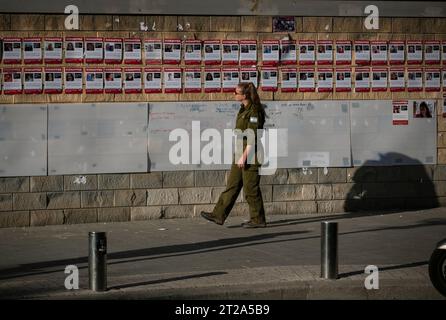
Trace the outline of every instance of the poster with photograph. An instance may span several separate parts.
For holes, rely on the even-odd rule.
[[[430,101],[416,100],[414,100],[412,106],[413,116],[414,120],[416,118],[434,118],[435,116],[435,106],[434,102]]]
[[[315,63],[315,41],[311,40],[300,40],[299,43],[299,65],[314,65]]]
[[[295,17],[293,16],[277,16],[273,17],[273,32],[295,32]]]
[[[354,41],[355,59],[355,63],[359,65],[366,65],[370,64],[370,57],[371,59],[370,50],[370,45],[369,41],[365,40],[356,40],[358,41]]]
[[[22,60],[22,39],[20,38],[5,37],[4,39],[3,37],[3,63],[6,64],[21,64]]]
[[[145,63],[149,65],[152,64],[161,64],[162,62],[162,41],[158,39],[147,39],[144,41]]]
[[[405,68],[403,67],[391,67],[389,71],[390,74],[389,79],[390,91],[393,92],[401,92],[405,91]]]
[[[167,93],[181,93],[182,91],[182,78],[181,76],[182,72],[181,68],[164,68],[164,92]]]
[[[296,40],[281,40],[280,43],[280,61],[282,65],[291,65],[289,64],[295,65],[297,62]]]
[[[106,93],[110,93],[117,94],[122,93],[122,85],[123,87],[122,78],[122,69],[120,68],[106,68],[104,71],[104,92]]]
[[[313,68],[300,68],[299,71],[299,75],[298,86],[299,92],[315,92],[315,69]]]
[[[163,43],[163,63],[166,64],[179,64],[181,60],[181,40],[177,39],[165,39]]]
[[[440,59],[441,55],[440,50],[440,41],[425,40],[424,45],[424,58],[425,64],[440,64]]]
[[[347,40],[337,40],[336,43],[336,48],[335,57],[336,65],[351,65],[352,59],[352,46],[351,41]]]
[[[405,62],[405,51],[406,53],[405,47],[405,43],[406,42],[402,41],[391,40],[390,42],[389,40],[389,61],[390,65],[403,65]]]
[[[102,94],[104,91],[104,79],[103,69],[101,68],[86,68],[85,71],[85,84],[86,88],[85,92],[88,94]]]
[[[3,93],[6,95],[22,94],[22,72],[21,68],[4,68],[3,71]]]
[[[240,65],[256,65],[257,63],[257,41],[255,40],[240,40]]]
[[[273,67],[264,67],[262,68],[261,69],[261,87],[262,91],[269,91],[276,92],[278,88],[278,69]]]
[[[220,65],[222,57],[221,56],[221,41],[219,40],[205,40],[203,46],[204,44],[204,61],[205,65]]]
[[[80,37],[66,37],[64,42],[65,46],[65,62],[68,63],[82,63],[84,59],[84,39]]]
[[[442,69],[442,83],[443,91],[445,91],[446,93],[446,67],[445,67],[443,68]]]
[[[94,38],[89,37],[85,38],[85,59],[86,63],[102,63],[103,61],[104,56],[103,43],[103,38]]]
[[[187,65],[199,65],[201,64],[202,56],[202,45],[200,40],[187,40],[185,41],[184,42],[184,63]]]
[[[320,65],[331,65],[333,62],[333,41],[331,40],[318,40],[317,45],[317,64]]]
[[[445,65],[446,65],[446,40],[443,40],[442,43],[441,53],[442,59],[442,64]]]
[[[140,68],[124,68],[124,92],[127,94],[142,93],[142,69]]]
[[[408,125],[409,121],[408,105],[408,101],[406,100],[402,100],[400,101],[393,101],[392,106],[393,109],[392,120],[393,125]]]
[[[105,38],[104,41],[105,51],[105,55],[104,59],[106,64],[119,64],[122,62],[123,52],[123,39],[121,38]]]
[[[318,68],[317,87],[317,91],[320,92],[333,92],[333,83],[334,85],[333,76],[333,69],[331,68]]]
[[[411,65],[422,64],[423,60],[423,48],[422,41],[420,40],[408,40],[406,45],[407,55],[407,64]]]
[[[141,39],[137,38],[133,38],[129,39],[124,39],[124,55],[123,59],[125,64],[141,64],[142,62],[142,48]]]
[[[63,68],[60,67],[56,68],[45,68],[44,73],[44,93],[47,94],[57,94],[62,93],[63,84],[62,75],[62,69]]]
[[[144,92],[149,94],[160,93],[162,92],[162,84],[161,79],[162,69],[160,68],[145,68],[144,71]]]
[[[344,67],[346,68],[337,68],[335,71],[335,91],[338,92],[351,92],[352,90],[352,69],[350,68]]]
[[[258,85],[258,75],[257,68],[255,67],[243,67],[241,68],[240,69],[240,81],[241,83],[252,82],[255,86],[257,89]]]
[[[27,94],[41,94],[43,91],[42,70],[42,68],[24,68],[23,76],[24,78],[24,93]]]
[[[370,68],[366,67],[358,67],[356,68],[355,69],[355,92],[369,92],[370,90]]]
[[[266,66],[277,66],[279,61],[279,55],[280,51],[279,49],[280,45],[278,40],[264,40],[262,43],[262,57],[263,65]]]
[[[64,92],[67,94],[81,94],[83,91],[83,72],[82,68],[72,68],[66,67],[65,70],[65,81]]]
[[[387,59],[388,50],[387,41],[372,41],[370,42],[371,50],[371,64],[374,65],[387,65],[388,57]]]
[[[281,92],[297,92],[298,83],[297,80],[297,68],[282,68],[281,71]]]
[[[446,118],[446,93],[444,93],[443,96],[443,110],[442,114],[443,118]]]
[[[219,68],[206,68],[205,71],[205,80],[204,84],[205,90],[206,93],[210,93],[221,92],[221,69]]]
[[[44,39],[44,60],[46,64],[60,64],[62,63],[63,51],[63,39],[60,37],[49,37]]]
[[[222,55],[222,61],[223,65],[237,65],[239,62],[239,47],[240,49],[239,42],[236,40],[223,40],[222,43],[223,48]]]
[[[441,91],[441,69],[439,68],[425,68],[424,71],[425,80],[424,78],[425,87],[425,91],[428,92],[437,92]]]
[[[24,38],[23,41],[23,59],[25,64],[41,64],[42,62],[42,38],[38,37],[32,37],[30,38]]]
[[[234,92],[240,81],[239,74],[239,69],[237,68],[224,68],[222,71],[223,75],[222,86],[223,92]]]
[[[422,68],[408,68],[407,71],[408,74],[407,87],[408,92],[419,92],[423,90],[423,75]]]
[[[371,79],[372,92],[383,92],[387,91],[388,87],[388,72],[387,67],[376,67],[372,68],[372,81]]]
[[[201,70],[201,68],[186,68],[184,71],[185,76],[184,87],[184,92],[187,93],[201,93],[202,91]],[[210,72],[208,76],[206,73],[206,78],[212,78],[212,74]]]

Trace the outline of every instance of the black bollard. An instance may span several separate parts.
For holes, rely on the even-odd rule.
[[[328,279],[338,279],[338,250],[337,246],[338,242],[338,226],[337,222],[329,222],[325,221],[321,223],[321,278]]]
[[[105,232],[89,232],[89,286],[90,290],[97,291],[107,291],[107,241]]]

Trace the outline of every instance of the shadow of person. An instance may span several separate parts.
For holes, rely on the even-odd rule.
[[[439,205],[433,181],[433,166],[429,165],[424,165],[417,160],[396,152],[388,152],[390,153],[380,154],[379,160],[368,160],[360,167],[355,170],[353,177],[350,178],[354,184],[348,192],[344,206],[345,211],[350,212],[377,210],[394,210],[401,211],[425,209],[438,207]]]

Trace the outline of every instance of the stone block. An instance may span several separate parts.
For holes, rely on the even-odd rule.
[[[148,207],[134,207],[130,208],[131,221],[149,220],[158,219],[162,218],[163,216],[162,206],[150,206]]]
[[[318,213],[340,213],[345,212],[344,205],[345,201],[343,200],[333,200],[329,201],[317,201]]]
[[[140,24],[141,22],[145,24],[146,22],[146,17],[144,16],[132,15],[121,15],[117,16],[113,16],[113,30],[118,31],[116,30],[122,31],[126,30],[131,31],[140,31]]]
[[[12,194],[0,194],[0,211],[12,211],[13,207],[13,198]]]
[[[30,177],[30,191],[33,192],[40,192],[59,191],[63,191],[64,189],[64,177],[62,176],[37,176],[33,177]]]
[[[300,214],[317,213],[317,206],[316,201],[290,201],[288,202],[287,203],[287,214]]]
[[[172,171],[170,172],[164,172],[162,173],[163,185],[164,188],[175,187],[193,187],[194,185],[194,171]]]
[[[272,18],[269,16],[242,16],[241,19],[241,32],[272,32]]]
[[[3,178],[0,178],[0,193],[17,192],[29,192],[30,190],[30,186],[29,177],[7,177]]]
[[[437,181],[440,180],[446,180],[446,165],[436,165],[434,168],[433,180]]]
[[[115,193],[115,206],[133,206],[131,207],[138,206],[145,206],[147,202],[147,191],[145,190],[116,190]]]
[[[303,32],[332,32],[333,30],[333,18],[331,17],[303,17],[303,29],[302,27]]]
[[[11,15],[11,30],[25,31],[40,31],[44,30],[45,26],[44,21],[45,16],[44,15],[36,14],[17,14],[15,15]]]
[[[445,197],[446,195],[446,181],[434,181],[433,184],[434,184],[435,192],[436,196],[439,197]]]
[[[45,30],[48,31],[61,31],[65,30],[65,20],[68,16],[69,15],[64,15],[53,14],[49,15],[45,15]]]
[[[178,189],[179,193],[179,203],[182,204],[196,204],[211,203],[211,188],[205,187],[196,187],[192,188],[182,188]]]
[[[179,197],[177,188],[170,188],[166,189],[148,189],[147,192],[147,205],[163,205],[178,204]]]
[[[244,203],[236,203],[231,211],[231,216],[230,214],[229,218],[232,216],[245,216],[248,221],[249,217],[249,207],[247,203],[246,202]]]
[[[261,185],[260,187],[262,195],[263,201],[264,202],[272,202],[272,190],[273,186],[271,185]]]
[[[304,200],[314,200],[316,196],[315,185],[273,185],[273,201],[283,201]]]
[[[274,175],[267,175],[261,176],[260,180],[260,184],[262,185],[273,184],[286,184],[288,180],[288,170],[286,169],[277,169]]]
[[[123,208],[101,208],[97,209],[98,218],[98,222],[122,222],[129,221],[130,219],[130,208],[126,207],[121,207]]]
[[[446,164],[446,148],[438,148],[437,150],[438,156],[437,154],[438,159],[437,164]]]
[[[299,168],[292,168],[288,169],[288,177],[287,184],[306,184],[317,183],[318,178],[317,169],[318,168],[305,168],[307,169]]]
[[[11,15],[9,14],[0,14],[0,30],[11,30]]]
[[[362,32],[364,28],[363,26],[363,22],[361,17],[334,17],[333,20],[333,32]]]
[[[64,213],[64,218],[65,224],[74,224],[93,223],[97,222],[97,209],[67,209],[63,211]]]
[[[411,166],[407,166],[403,168],[406,170],[407,177],[407,181],[425,182],[434,180],[433,179],[435,166],[433,165],[415,165]]]
[[[141,189],[158,188],[162,188],[163,184],[162,179],[162,173],[160,172],[153,172],[151,173],[135,174],[131,174],[130,177],[130,188],[135,189]]]
[[[357,167],[347,168],[347,182],[354,182],[358,183],[363,182],[372,182],[376,181],[376,174],[375,167],[365,166],[361,166],[363,167]]]
[[[332,185],[333,191],[333,199],[337,200],[346,199],[361,199],[362,197],[362,185],[359,183],[347,183],[345,184],[334,184]]]
[[[80,192],[50,192],[52,193],[47,193],[47,209],[57,209],[76,208],[80,208]]]
[[[265,213],[268,218],[268,215],[283,215],[287,213],[287,203],[285,202],[265,202],[264,205]]]
[[[149,31],[155,31],[159,32],[166,31],[176,31],[177,29],[178,21],[178,17],[176,16],[146,16],[146,23]],[[151,29],[154,28],[155,30]]]
[[[64,224],[64,217],[63,210],[40,210],[36,211],[31,211],[30,216],[30,225],[33,226],[60,225]]]
[[[10,211],[6,212],[0,212],[0,228],[17,227],[28,227],[30,224],[30,215],[29,211]]]
[[[64,176],[64,190],[69,191],[94,190],[98,189],[98,180],[96,175],[70,175],[68,176]]]
[[[178,19],[178,24],[182,26],[184,31],[188,32],[195,31],[202,32],[206,32],[210,31],[210,16],[179,16]]]
[[[16,210],[31,210],[46,209],[46,194],[44,193],[14,193],[13,196],[13,209]]]
[[[163,207],[163,211],[164,213],[163,217],[168,219],[171,218],[190,218],[194,217],[195,212],[194,207],[194,205],[170,205],[172,206],[167,206]]]
[[[98,175],[98,189],[109,189],[126,189],[130,188],[130,175],[128,174],[106,174],[102,175]]]
[[[363,17],[361,22],[362,26],[362,32],[369,32],[375,34],[382,35],[382,33],[391,33],[392,31],[392,18],[383,17],[379,17],[379,22],[378,29],[367,29],[364,24],[366,17]]]
[[[318,168],[318,182],[321,183],[345,183],[347,178],[346,177],[346,168],[335,168],[329,167],[331,168]]]
[[[392,18],[392,32],[395,33],[397,32],[402,33],[412,34],[415,33],[420,33],[422,28],[422,24],[421,20],[423,19],[411,17],[409,18]]]
[[[406,166],[380,166],[375,168],[375,176],[376,174],[375,181],[378,182],[389,182],[408,181],[408,171],[412,170],[412,165],[407,171]]]
[[[106,207],[112,207],[114,203],[114,192],[112,191],[82,191],[81,194],[81,207],[83,208]]]
[[[433,33],[442,34],[440,33],[445,33],[446,27],[446,20],[444,17],[440,18],[429,17],[429,18],[420,19],[421,29],[422,30],[417,32],[420,32],[429,34]]]
[[[199,187],[210,186],[225,186],[226,184],[225,178],[226,174],[226,170],[208,170],[204,171],[195,171],[195,186]]]
[[[331,200],[333,196],[332,187],[332,185],[330,184],[318,184],[320,185],[315,185],[316,193],[316,199],[321,200]]]
[[[80,15],[79,19],[80,29],[82,31],[109,31],[113,30],[113,17],[110,15]]]
[[[210,31],[217,32],[223,32],[227,31],[232,32],[237,32],[241,31],[241,18],[237,16],[210,16]]]

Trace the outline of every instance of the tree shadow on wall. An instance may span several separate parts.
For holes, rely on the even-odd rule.
[[[348,193],[344,206],[345,211],[350,212],[377,210],[414,210],[434,208],[439,206],[434,184],[432,181],[433,177],[433,165],[424,165],[417,160],[400,153],[390,152],[391,153],[381,154],[379,160],[368,160],[360,167],[354,171],[354,175],[351,179],[354,184]]]

